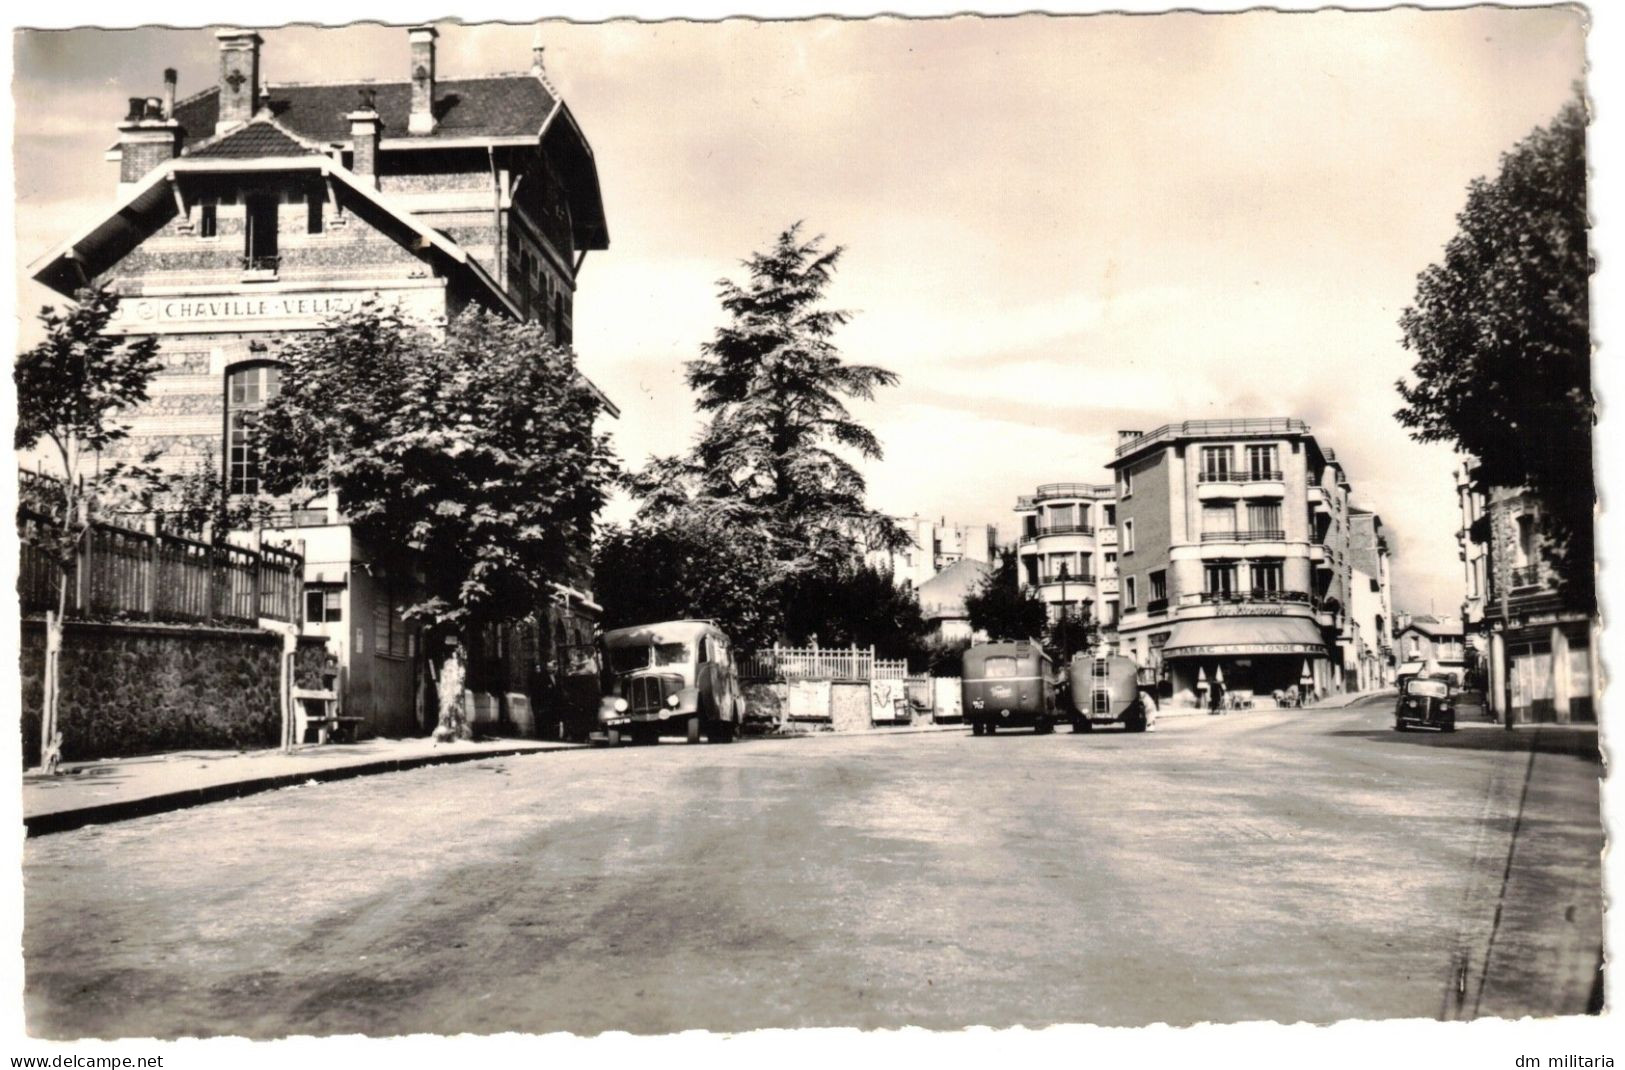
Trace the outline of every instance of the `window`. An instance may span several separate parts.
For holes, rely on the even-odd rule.
[[[307,585],[305,590],[307,623],[330,623],[342,621],[342,587],[335,585]]]
[[[1278,461],[1277,446],[1273,445],[1247,446],[1246,452],[1248,476],[1252,481],[1281,479]]]
[[[1120,487],[1121,485],[1120,497],[1128,497],[1132,495],[1132,471],[1126,467],[1120,472]]]
[[[407,624],[401,614],[401,608],[395,604],[393,587],[378,586],[375,590],[375,598],[372,608],[374,639],[374,655],[406,658],[410,653],[410,640]]]
[[[1117,554],[1114,552],[1107,552],[1103,554],[1105,574],[1109,576],[1115,575],[1117,570]]]
[[[1131,576],[1125,580],[1124,593],[1124,605],[1128,608],[1133,608],[1137,606],[1136,578]]]
[[[1271,533],[1283,538],[1281,508],[1280,503],[1249,503],[1247,507],[1248,513],[1248,529],[1254,533]]]
[[[1202,481],[1225,481],[1233,476],[1233,449],[1227,445],[1222,447],[1203,447],[1201,453]]]
[[[254,196],[246,200],[246,221],[244,237],[244,267],[249,270],[275,270],[278,259],[278,225],[279,203],[277,198],[268,196]]]
[[[1165,601],[1167,597],[1166,570],[1158,570],[1149,573],[1149,596],[1152,601]]]
[[[1236,530],[1236,511],[1233,505],[1226,504],[1204,505],[1202,513],[1202,530],[1205,535],[1233,535]]]
[[[306,230],[308,234],[320,234],[324,232],[325,222],[324,214],[325,208],[325,200],[320,194],[312,194],[307,199],[307,215]]]
[[[1279,561],[1253,562],[1250,567],[1252,587],[1255,591],[1273,593],[1281,591],[1283,583],[1283,564]]]
[[[1049,519],[1050,527],[1054,530],[1062,530],[1074,524],[1075,520],[1074,506],[1070,505],[1052,506],[1049,510]]]
[[[228,494],[259,494],[260,453],[253,441],[253,429],[264,403],[276,395],[280,387],[280,367],[274,364],[256,364],[230,369],[227,376],[227,466],[226,477]]]
[[[1105,504],[1101,506],[1103,514],[1102,524],[1106,527],[1114,527],[1116,523],[1116,509],[1114,504]]]
[[[1121,541],[1121,552],[1126,554],[1134,552],[1135,547],[1134,534],[1134,524],[1133,520],[1126,520],[1123,525]]]
[[[218,236],[217,206],[214,202],[199,204],[198,236],[205,238],[214,238]]]
[[[1208,594],[1229,595],[1235,592],[1236,567],[1234,562],[1210,562],[1205,565],[1205,589]]]
[[[1516,563],[1519,568],[1527,567],[1536,559],[1536,550],[1535,517],[1530,514],[1523,514],[1516,518],[1517,532]]]

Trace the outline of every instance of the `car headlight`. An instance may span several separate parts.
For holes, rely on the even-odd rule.
[[[676,693],[667,696],[666,703],[667,707],[676,708],[679,704],[680,699]]]
[[[625,712],[629,707],[627,700],[624,698],[616,698],[614,705],[616,712]]]

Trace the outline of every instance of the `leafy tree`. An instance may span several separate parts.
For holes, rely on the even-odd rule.
[[[910,588],[897,585],[891,572],[868,564],[841,562],[792,574],[781,587],[785,615],[784,628],[787,641],[798,645],[814,640],[826,647],[873,646],[878,658],[921,660],[928,630],[916,593]]]
[[[951,640],[938,637],[930,637],[925,641],[922,655],[928,674],[934,677],[959,677],[962,671],[962,655],[972,644],[970,639]]]
[[[849,315],[823,306],[824,295],[843,249],[823,247],[821,237],[803,241],[798,223],[781,233],[770,248],[743,261],[749,277],[742,285],[725,279],[718,282],[721,302],[730,319],[686,368],[688,385],[697,392],[697,407],[709,418],[696,446],[685,456],[655,460],[630,481],[647,517],[694,509],[746,524],[766,538],[779,571],[769,582],[793,572],[835,568],[861,548],[905,548],[910,538],[893,520],[866,507],[864,479],[842,450],[875,460],[883,454],[877,437],[851,416],[846,400],[872,399],[879,388],[896,384],[897,376],[881,367],[846,363],[831,339]]]
[[[711,618],[744,650],[771,644],[780,627],[777,603],[762,589],[761,579],[773,566],[762,539],[740,538],[738,530],[718,517],[688,512],[638,521],[602,532],[594,556],[594,593],[604,607],[603,626],[613,628],[684,618]]]
[[[970,624],[973,630],[985,632],[991,640],[1015,640],[1041,637],[1046,629],[1046,608],[1032,588],[1022,589],[1018,581],[1018,564],[1015,552],[1007,549],[1001,552],[998,567],[984,579],[980,587],[966,596],[965,602]]]
[[[56,611],[47,613],[47,649],[41,727],[41,769],[55,773],[60,761],[62,739],[57,724],[59,661],[70,571],[92,524],[114,505],[148,497],[159,483],[149,454],[139,464],[103,463],[103,452],[128,436],[129,428],[117,416],[146,401],[149,382],[159,369],[156,338],[126,339],[106,331],[119,305],[117,296],[97,286],[77,291],[74,306],[62,313],[46,307],[39,315],[47,337],[18,357],[14,371],[17,393],[16,449],[26,451],[49,442],[49,453],[60,470],[60,477],[35,488],[32,503],[38,511],[28,538],[55,558],[61,577]]]
[[[1420,274],[1415,302],[1401,317],[1405,346],[1417,354],[1413,380],[1396,384],[1406,405],[1395,415],[1419,442],[1451,442],[1478,460],[1481,486],[1525,487],[1539,499],[1546,556],[1569,599],[1587,607],[1594,599],[1594,484],[1591,449],[1594,403],[1591,391],[1588,287],[1593,265],[1588,246],[1585,145],[1587,112],[1577,97],[1547,127],[1537,130],[1504,156],[1496,179],[1474,179],[1443,260]]]
[[[461,703],[469,648],[486,627],[523,620],[546,598],[554,582],[570,582],[587,564],[592,525],[616,472],[607,440],[592,428],[603,403],[578,374],[572,353],[550,342],[544,327],[470,309],[438,329],[406,320],[396,311],[371,303],[352,315],[284,344],[281,392],[267,404],[257,430],[265,488],[274,495],[317,486],[332,488],[353,530],[392,577],[419,577],[419,593],[403,614],[422,623],[432,664],[438,659],[439,738],[466,738],[471,732]]]
[[[230,496],[219,462],[211,450],[200,461],[168,479],[163,492],[161,512],[165,529],[177,534],[200,539],[206,531],[218,533],[251,528],[269,518],[270,504],[266,499],[244,495]]]

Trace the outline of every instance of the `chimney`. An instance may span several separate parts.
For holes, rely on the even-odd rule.
[[[162,163],[177,156],[180,143],[180,127],[165,110],[164,101],[156,97],[129,97],[126,117],[119,125],[120,185],[125,186],[138,182]]]
[[[261,37],[252,31],[236,29],[225,29],[215,32],[220,44],[219,106],[215,133],[221,133],[247,122],[253,117],[260,95],[259,68]]]
[[[436,125],[434,114],[435,78],[435,41],[438,35],[433,26],[411,27],[408,32],[411,55],[411,106],[407,131],[413,135],[432,134]]]
[[[532,63],[530,69],[530,74],[539,80],[546,89],[557,99],[559,94],[548,76],[545,66],[545,47],[543,40],[541,28],[538,26],[533,37],[532,48]]]
[[[374,102],[374,90],[364,89],[359,108],[347,114],[353,145],[352,165],[351,170],[356,174],[369,180],[374,189],[378,186],[377,164],[382,123]]]
[[[167,119],[173,119],[176,99],[177,79],[177,71],[173,68],[167,68],[163,73],[164,81],[163,116]]]
[[[1141,436],[1144,432],[1137,430],[1118,430],[1118,444],[1121,445]]]

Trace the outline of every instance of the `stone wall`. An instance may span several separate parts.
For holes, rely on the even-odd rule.
[[[281,637],[269,632],[139,624],[70,622],[66,627],[61,662],[59,717],[64,760],[77,761],[196,748],[257,748],[278,744]],[[22,727],[25,765],[36,764],[39,751],[39,718],[42,699],[45,629],[43,621],[29,619],[21,624]]]

